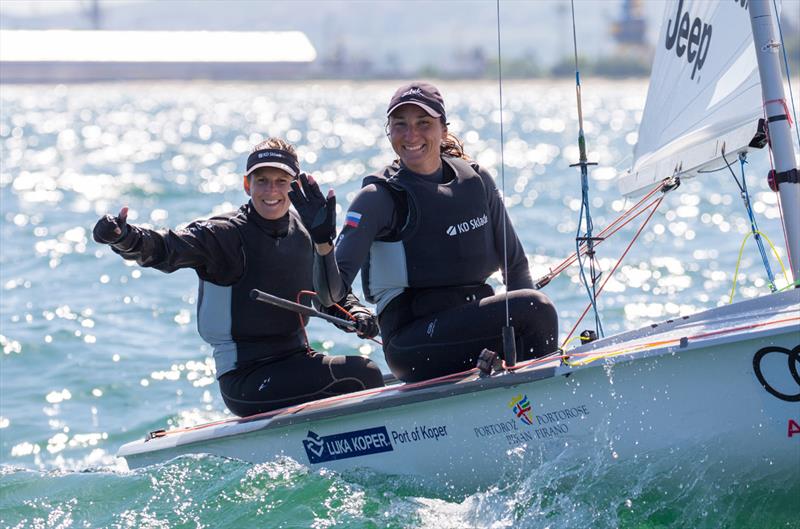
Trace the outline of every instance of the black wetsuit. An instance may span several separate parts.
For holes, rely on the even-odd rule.
[[[415,381],[473,368],[483,347],[502,352],[502,328],[506,323],[506,305],[517,337],[517,356],[522,360],[546,354],[557,349],[557,315],[554,307],[545,295],[533,289],[526,256],[513,228],[493,180],[487,172],[461,159],[443,157],[443,169],[431,175],[418,175],[396,164],[388,167],[381,173],[366,178],[362,189],[351,204],[333,254],[317,257],[313,282],[324,304],[347,290],[360,269],[367,299],[377,304],[387,363],[397,377],[406,381]],[[504,252],[508,263],[507,274],[503,271],[508,294],[496,295],[486,281],[491,274],[504,267]]]
[[[254,288],[294,301],[299,291],[312,289],[313,247],[308,233],[293,211],[278,220],[266,220],[248,203],[237,211],[194,222],[180,230],[162,232],[131,226],[126,236],[111,247],[115,252],[146,267],[152,267],[167,273],[183,268],[194,268],[200,281],[198,301],[198,330],[203,339],[212,345],[221,392],[227,406],[235,415],[244,416],[321,398],[383,385],[382,373],[374,362],[359,356],[328,356],[309,350],[304,331],[305,322],[295,313],[249,299],[250,290]],[[339,303],[352,313],[366,311],[352,294],[347,293]]]

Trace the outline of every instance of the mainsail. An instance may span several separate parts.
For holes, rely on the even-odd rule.
[[[633,167],[619,179],[620,191],[626,195],[636,195],[655,183],[671,176],[694,176],[701,170],[722,165],[723,151],[730,163],[736,159],[736,153],[746,149],[758,131],[758,119],[763,116],[761,88],[748,8],[750,0],[674,0],[667,3],[651,76],[649,89],[634,156]]]

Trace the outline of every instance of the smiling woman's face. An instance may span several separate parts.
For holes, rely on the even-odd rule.
[[[389,138],[394,150],[406,167],[419,174],[430,174],[438,170],[441,164],[440,153],[440,147],[447,134],[447,128],[441,123],[440,119],[432,117],[419,106],[412,104],[404,104],[395,110],[389,117]]]
[[[276,220],[281,218],[288,212],[290,205],[288,194],[292,178],[289,174],[280,169],[272,167],[263,167],[253,172],[245,181],[245,190],[250,197],[257,213],[262,217],[268,220]]]

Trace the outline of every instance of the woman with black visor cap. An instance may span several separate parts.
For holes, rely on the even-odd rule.
[[[443,99],[438,89],[429,83],[416,82],[400,87],[390,100],[387,112],[387,135],[399,159],[379,172],[367,177],[347,211],[344,227],[333,249],[332,236],[314,237],[314,232],[335,232],[330,205],[313,180],[303,177],[292,183],[291,200],[312,233],[318,254],[314,275],[315,287],[323,304],[329,304],[346,292],[360,269],[366,299],[377,304],[385,358],[394,375],[408,383],[471,369],[484,347],[501,353],[507,312],[515,332],[518,359],[523,360],[545,355],[557,349],[557,312],[547,296],[533,289],[527,259],[490,174],[465,156],[462,142],[448,131]],[[486,279],[501,268],[508,294],[495,295]]]
[[[95,226],[93,236],[97,242],[109,244],[114,252],[141,265],[169,273],[182,268],[194,269],[199,279],[198,330],[202,338],[212,346],[221,393],[226,406],[236,415],[245,416],[318,399],[384,385],[379,366],[362,356],[329,356],[311,350],[304,331],[307,320],[301,320],[296,313],[252,300],[249,294],[255,288],[287,300],[295,300],[300,290],[312,290],[313,245],[308,232],[290,206],[288,195],[291,183],[300,173],[296,152],[292,145],[278,138],[271,138],[254,146],[248,158],[242,186],[251,199],[236,211],[192,222],[180,230],[155,231],[126,223],[127,207],[123,207],[117,218],[106,214]],[[355,317],[359,335],[372,338],[378,333],[375,318],[348,290],[335,300]],[[343,317],[337,308],[329,313]]]

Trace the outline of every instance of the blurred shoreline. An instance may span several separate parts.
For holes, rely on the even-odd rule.
[[[244,86],[258,84],[296,86],[312,84],[321,85],[334,85],[341,86],[343,82],[361,83],[365,82],[376,85],[386,84],[393,87],[410,79],[423,79],[445,84],[497,85],[499,79],[485,78],[442,78],[421,75],[414,77],[370,78],[371,79],[348,78],[335,79],[314,77],[298,79],[217,79],[197,78],[175,79],[156,79],[163,87],[190,85],[240,85]],[[101,79],[90,81],[83,80],[69,81],[7,81],[0,75],[0,87],[51,86],[114,85],[143,85],[152,86],[154,79]],[[555,85],[563,84],[574,87],[574,78],[554,77],[534,77],[526,79],[522,78],[502,79],[504,86],[528,85],[532,86]],[[592,84],[605,84],[609,83],[632,84],[648,83],[649,76],[619,78],[588,75],[581,78],[585,93]],[[793,75],[791,81],[792,86],[795,91],[795,102],[799,94],[797,89],[800,85],[800,75]],[[789,85],[784,82],[785,88]]]
[[[190,83],[227,84],[233,83],[252,84],[256,83],[283,84],[338,84],[346,82],[393,83],[404,82],[410,79],[424,79],[437,82],[456,83],[497,84],[498,78],[441,77],[420,74],[405,76],[370,78],[340,78],[318,77],[288,78],[220,78],[198,77],[174,78],[97,78],[91,79],[81,78],[69,79],[61,78],[53,79],[31,78],[22,79],[16,78],[8,78],[4,75],[0,75],[0,86],[44,85],[121,84],[146,84],[150,85],[154,82],[161,82],[172,85]],[[567,83],[574,86],[574,78],[551,76],[552,77],[503,78],[503,84],[546,83]],[[650,76],[611,77],[607,76],[582,76],[582,85],[587,80],[605,82],[647,82]],[[793,85],[798,82],[798,78],[793,78]]]
[[[447,73],[428,68],[417,71],[395,72],[391,75],[362,74],[352,69],[344,69],[340,75],[332,71],[316,71],[303,64],[292,63],[202,62],[167,63],[125,62],[20,62],[2,61],[0,65],[0,84],[42,84],[153,81],[210,81],[241,82],[372,81],[390,81],[398,79],[422,78],[443,81],[492,81],[497,79],[499,72],[497,65],[470,72]],[[649,76],[649,65],[641,64],[629,68],[622,63],[622,67],[601,68],[581,65],[581,75],[585,78],[646,80]],[[575,73],[574,66],[563,65],[559,68],[548,72],[537,72],[520,70],[502,71],[503,81],[523,81],[540,80],[545,81],[564,80],[573,81]]]

